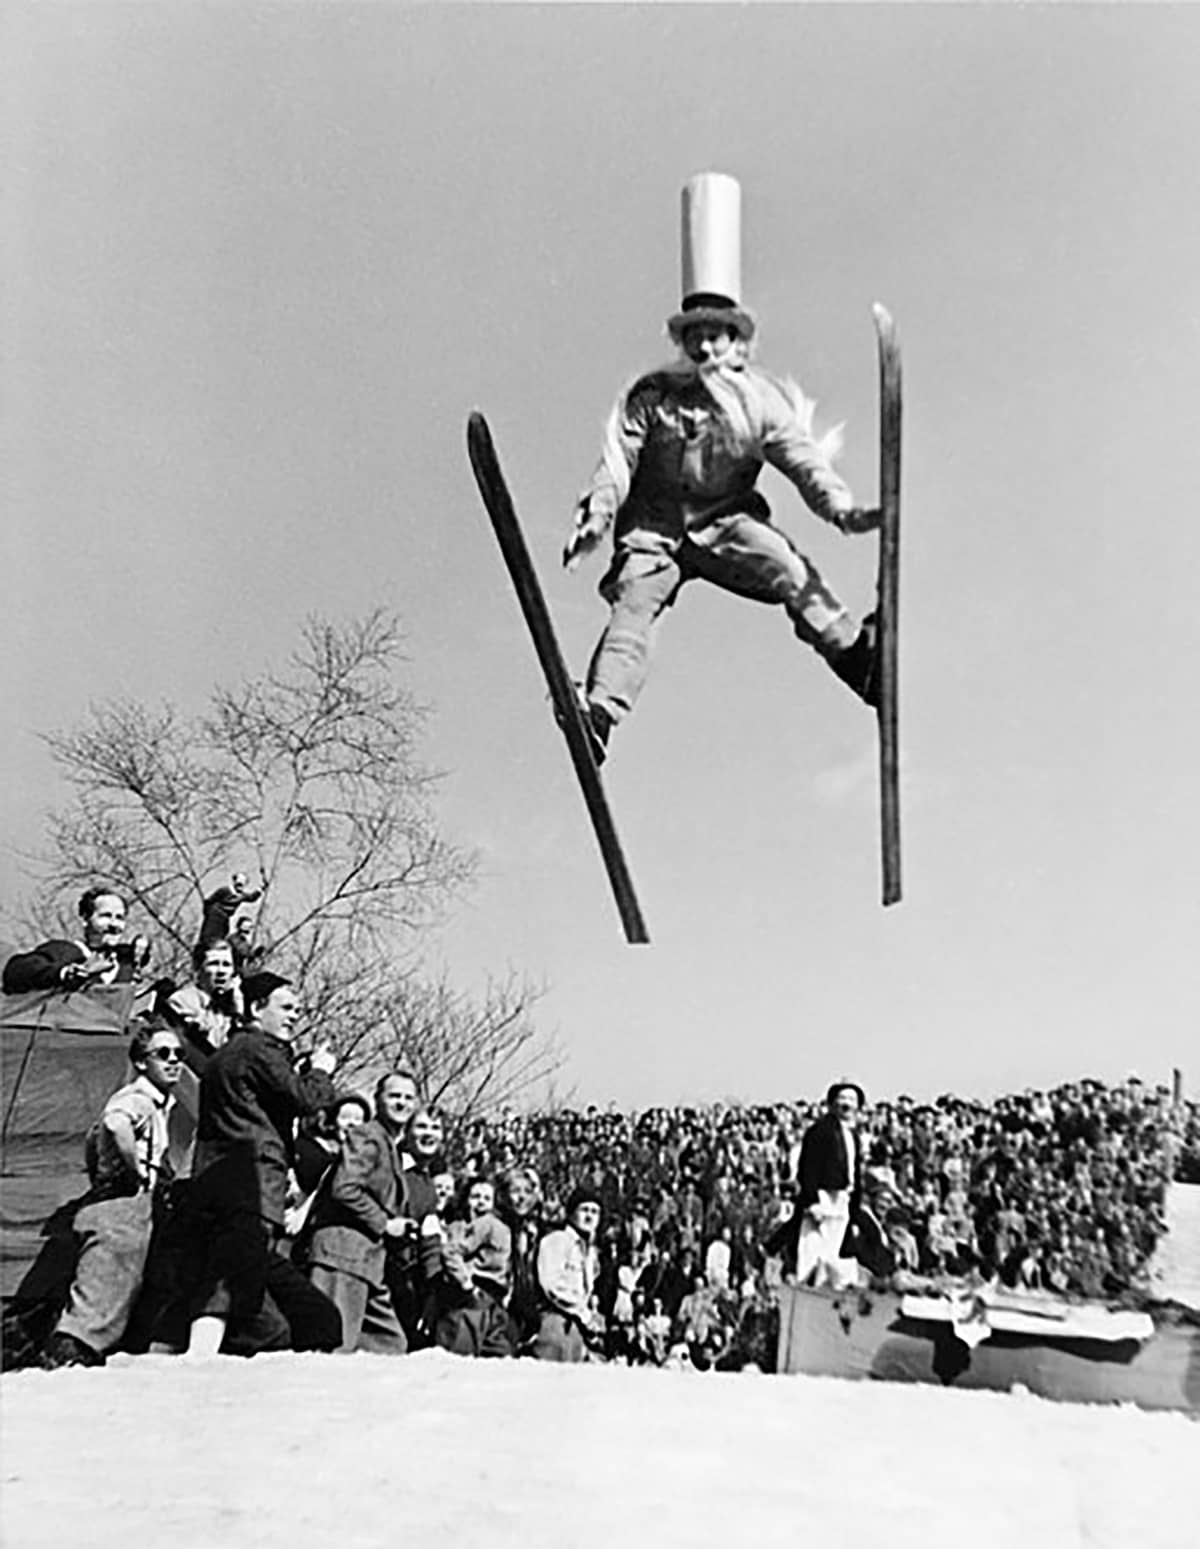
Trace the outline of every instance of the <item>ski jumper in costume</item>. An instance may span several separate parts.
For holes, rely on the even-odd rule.
[[[865,701],[873,703],[874,631],[859,625],[809,561],[771,520],[770,506],[754,485],[765,463],[789,478],[813,513],[848,534],[877,528],[880,514],[856,506],[851,490],[832,465],[841,434],[814,435],[813,405],[794,384],[778,379],[748,360],[755,321],[737,302],[739,191],[734,179],[704,173],[684,187],[684,302],[667,326],[685,358],[639,378],[618,400],[609,419],[601,461],[578,502],[563,561],[571,567],[613,528],[615,555],[599,589],[613,611],[590,664],[586,687],[589,717],[601,738],[632,709],[646,680],[656,623],[687,580],[701,578],[748,599],[783,606],[799,639],[814,648]]]

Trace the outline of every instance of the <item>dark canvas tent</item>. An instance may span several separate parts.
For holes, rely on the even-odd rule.
[[[0,1139],[0,1292],[6,1299],[16,1293],[46,1244],[45,1224],[60,1206],[84,1193],[87,1185],[83,1140],[110,1095],[129,1078],[127,1027],[134,993],[132,985],[71,992],[0,996],[0,1103],[3,1112]]]

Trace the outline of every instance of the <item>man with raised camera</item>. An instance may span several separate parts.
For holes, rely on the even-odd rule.
[[[149,961],[150,945],[144,936],[125,941],[127,907],[124,898],[108,886],[95,886],[82,893],[77,908],[82,924],[82,936],[80,940],[50,939],[27,952],[14,954],[3,966],[2,987],[7,995],[44,991],[67,991],[134,981]]]

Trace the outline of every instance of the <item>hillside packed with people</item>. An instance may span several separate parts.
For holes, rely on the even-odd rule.
[[[774,1365],[775,1291],[782,1282],[927,1288],[994,1282],[1063,1297],[1134,1303],[1148,1296],[1147,1265],[1165,1229],[1165,1198],[1171,1175],[1190,1176],[1200,1153],[1200,1106],[1133,1078],[1112,1087],[1093,1079],[996,1098],[868,1099],[856,1082],[837,1080],[820,1099],[620,1110],[555,1106],[461,1118],[432,1107],[400,1057],[365,1089],[343,1081],[330,1043],[295,1056],[304,1003],[297,984],[256,959],[241,921],[257,896],[240,877],[208,898],[189,982],[148,981],[129,1032],[130,1079],[108,1098],[86,1141],[89,1189],[66,1219],[71,1248],[55,1291],[6,1309],[5,1364],[98,1365],[117,1350],[210,1356],[287,1349],[400,1354],[434,1345],[465,1356],[593,1359],[723,1370]],[[82,895],[80,941],[52,940],[7,960],[2,981],[8,994],[71,993],[93,983],[132,982],[150,959],[147,942],[125,943],[126,900],[102,885]]]

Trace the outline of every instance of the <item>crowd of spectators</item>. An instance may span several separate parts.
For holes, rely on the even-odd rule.
[[[864,1106],[858,1125],[864,1171],[887,1178],[885,1227],[902,1271],[931,1279],[966,1277],[1080,1297],[1122,1299],[1145,1293],[1147,1267],[1165,1227],[1166,1188],[1171,1176],[1193,1177],[1200,1159],[1200,1104],[1173,1100],[1171,1090],[1132,1078],[1112,1087],[1092,1079],[983,1101],[947,1095],[925,1104],[904,1096]],[[682,1287],[731,1292],[740,1304],[751,1303],[781,1271],[764,1257],[763,1244],[793,1206],[801,1138],[822,1110],[816,1097],[766,1105],[716,1104],[627,1113],[601,1109],[504,1115],[475,1121],[459,1137],[457,1156],[468,1177],[522,1159],[542,1177],[551,1215],[563,1190],[581,1176],[597,1189],[605,1206],[607,1251],[643,1285],[668,1285],[667,1310],[675,1317]],[[710,1254],[729,1264],[723,1285],[714,1284]]]
[[[413,1074],[398,1064],[363,1092],[340,1084],[327,1046],[298,1062],[290,1044],[302,1007],[293,985],[257,962],[234,918],[258,897],[239,879],[209,898],[189,984],[159,983],[131,1039],[132,1079],[99,1114],[87,1149],[93,1187],[74,1217],[75,1265],[39,1347],[43,1365],[99,1363],[112,1348],[245,1353],[286,1347],[399,1354],[432,1344],[466,1355],[608,1360],[723,1370],[774,1365],[774,1291],[796,1268],[778,1248],[797,1203],[803,1140],[822,1111],[818,1100],[646,1108],[512,1110],[459,1123],[425,1105]],[[893,1283],[990,1281],[1072,1297],[1130,1300],[1146,1295],[1148,1263],[1163,1232],[1168,1180],[1200,1175],[1200,1107],[1132,1078],[1114,1087],[1090,1080],[983,1101],[950,1096],[865,1102],[860,1088],[842,1083],[850,1158],[847,1197],[865,1201]],[[136,955],[122,948],[124,901],[101,887],[81,899],[82,941],[45,943],[6,965],[6,989],[70,990],[136,972]]]

